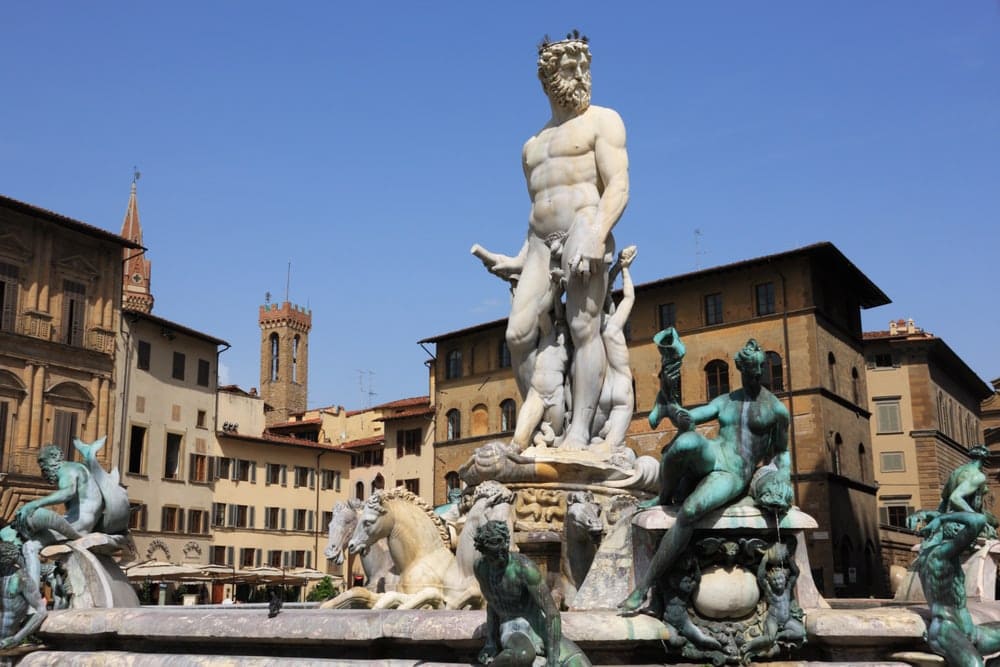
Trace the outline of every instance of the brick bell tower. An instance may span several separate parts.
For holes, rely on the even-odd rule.
[[[311,311],[287,301],[280,304],[266,303],[259,308],[259,324],[261,332],[260,379],[261,395],[265,403],[265,421],[267,426],[288,421],[290,414],[305,412],[307,405],[308,356],[308,335],[311,328]]]

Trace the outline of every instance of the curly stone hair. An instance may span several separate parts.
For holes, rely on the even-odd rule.
[[[20,548],[16,545],[10,542],[0,541],[0,576],[9,576],[22,566],[22,556]]]

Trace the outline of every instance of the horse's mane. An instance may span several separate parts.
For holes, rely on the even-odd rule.
[[[366,502],[366,505],[382,513],[386,510],[384,503],[389,500],[402,500],[414,505],[423,511],[436,527],[444,545],[450,549],[450,536],[447,525],[441,517],[435,513],[432,506],[421,497],[409,491],[403,486],[397,486],[390,490],[380,490],[371,495]]]

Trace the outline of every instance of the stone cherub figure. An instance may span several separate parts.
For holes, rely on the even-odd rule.
[[[39,627],[47,615],[46,603],[39,590],[38,581],[25,571],[23,555],[17,544],[9,541],[0,541],[0,603],[3,607],[0,611],[0,649],[5,649],[19,644]]]
[[[591,105],[591,54],[587,38],[574,31],[564,41],[544,41],[538,52],[538,75],[551,106],[551,117],[544,127],[524,145],[522,159],[531,203],[527,238],[518,255],[513,257],[492,253],[477,245],[472,250],[490,272],[506,279],[517,277],[506,335],[521,396],[527,396],[539,350],[538,302],[551,298],[550,269],[555,261],[561,268],[566,290],[566,317],[573,350],[571,379],[572,415],[562,449],[584,449],[591,444],[593,423],[608,363],[601,328],[614,242],[611,232],[627,205],[629,190],[628,163],[625,128],[619,115],[611,109]]]
[[[642,605],[649,590],[670,568],[687,547],[693,534],[695,524],[707,514],[745,496],[760,465],[774,465],[767,472],[767,496],[771,499],[790,498],[790,493],[776,493],[778,483],[790,487],[790,457],[787,447],[788,409],[761,383],[766,354],[752,338],[735,356],[735,363],[741,374],[742,388],[719,396],[706,405],[688,410],[676,405],[660,411],[660,415],[670,417],[679,432],[662,454],[659,496],[645,503],[645,507],[682,503],[675,522],[661,540],[649,566],[629,596],[618,606],[623,613],[635,613]],[[694,426],[714,419],[719,423],[718,437],[711,440],[695,430]],[[772,506],[778,513],[789,508]]]
[[[587,666],[591,664],[576,644],[562,636],[560,614],[546,585],[543,574],[530,559],[518,553],[510,553],[510,533],[505,522],[491,520],[480,526],[475,534],[475,547],[483,556],[475,563],[475,575],[483,595],[488,604],[485,629],[486,642],[478,657],[480,663],[501,666],[511,665],[530,666],[541,656],[547,666]]]
[[[668,576],[668,586],[664,596],[663,621],[670,633],[669,643],[672,648],[682,648],[688,641],[701,649],[712,650],[722,649],[720,642],[707,634],[693,622],[688,611],[690,601],[696,590],[701,576],[697,559],[691,558],[683,567],[675,568]]]
[[[1000,651],[1000,623],[974,624],[967,608],[964,574],[961,561],[963,552],[974,543],[977,537],[987,524],[987,518],[981,513],[964,511],[940,514],[927,523],[919,532],[925,537],[914,564],[919,576],[931,613],[926,635],[929,646],[936,653],[944,657],[948,665],[955,667],[981,667],[984,663],[982,656]]]
[[[44,546],[68,539],[78,539],[91,532],[101,532],[111,535],[123,535],[128,529],[129,504],[126,491],[120,486],[117,468],[109,474],[103,470],[95,456],[107,439],[103,438],[89,445],[74,438],[74,445],[82,455],[83,463],[63,460],[62,450],[53,444],[42,447],[38,455],[38,462],[45,480],[59,487],[47,496],[30,501],[16,511],[14,523],[18,533],[24,541],[23,548],[28,574],[37,583],[40,577],[40,551]],[[67,514],[61,515],[47,508],[61,504],[65,505]]]

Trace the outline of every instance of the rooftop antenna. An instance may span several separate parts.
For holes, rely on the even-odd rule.
[[[290,283],[291,261],[289,259],[287,268],[286,279],[286,285],[285,302],[289,302]]]
[[[269,306],[271,298],[271,293],[267,290],[265,293],[265,304]]]
[[[694,231],[695,247],[695,270],[700,270],[701,266],[701,257],[705,255],[706,251],[702,250],[701,245],[701,238],[703,234],[700,228],[696,228]]]
[[[141,173],[138,171],[137,166],[133,165],[133,178],[132,183],[134,186],[141,176]]]

